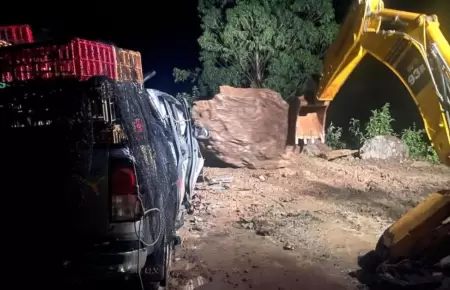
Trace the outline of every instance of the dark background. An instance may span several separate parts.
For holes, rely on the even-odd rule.
[[[173,94],[184,88],[173,83],[172,71],[173,67],[190,68],[198,66],[198,49],[197,40],[201,32],[196,8],[197,0],[167,0],[141,2],[123,1],[59,2],[55,1],[41,2],[10,2],[2,7],[0,24],[31,24],[38,38],[43,39],[50,37],[75,36],[96,40],[109,41],[121,47],[140,51],[143,56],[143,64],[146,71],[156,70],[157,76],[147,85]],[[371,109],[377,108],[389,101],[392,105],[392,112],[399,130],[408,126],[415,122],[422,125],[418,112],[411,98],[401,84],[387,68],[371,59],[366,59],[346,83],[330,107],[329,119],[338,125],[345,127],[351,117],[367,120]],[[430,14],[438,14],[445,34],[450,36],[450,0],[385,0],[387,7],[408,10]],[[338,20],[342,19],[351,0],[334,0]]]

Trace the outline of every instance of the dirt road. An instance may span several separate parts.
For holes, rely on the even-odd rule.
[[[433,166],[419,162],[408,162],[401,164],[377,163],[355,159],[329,162],[318,158],[299,156],[291,166],[277,170],[258,170],[205,168],[205,175],[208,180],[219,178],[233,179],[230,183],[213,184],[198,184],[194,215],[188,216],[182,233],[183,245],[177,250],[172,272],[172,289],[268,289],[291,289],[316,290],[363,289],[356,281],[348,276],[349,271],[356,269],[356,256],[373,248],[379,236],[390,223],[433,191],[450,186],[450,170],[440,166]]]

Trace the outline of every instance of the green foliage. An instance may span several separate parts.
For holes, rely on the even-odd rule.
[[[199,40],[201,49],[200,58],[202,69],[198,79],[199,90],[202,95],[212,95],[216,93],[220,85],[224,84],[241,87],[266,87],[278,91],[285,99],[302,94],[305,82],[311,74],[320,72],[320,64],[326,50],[336,35],[337,29],[331,0],[235,0],[233,5],[226,6],[222,4],[230,1],[200,0],[198,8],[201,19],[201,27],[203,32]]]
[[[387,135],[394,136],[396,135],[392,126],[392,122],[394,121],[389,110],[390,106],[387,102],[380,110],[372,110],[372,114],[367,124],[365,125],[363,130],[359,120],[353,118],[350,120],[348,130],[350,138],[350,142],[359,148],[362,146],[365,140],[381,135]],[[439,158],[433,147],[429,145],[424,130],[418,130],[414,123],[413,127],[407,129],[402,132],[401,137],[405,144],[408,148],[410,155],[413,159],[419,159],[426,160],[432,163],[439,163]],[[327,129],[326,138],[327,145],[335,149],[340,149],[345,144],[342,140],[343,134],[342,128],[335,127],[332,123]]]
[[[352,118],[350,121],[349,125],[349,129],[350,137],[351,138],[350,142],[359,148],[362,146],[365,140],[364,132],[362,131],[360,121],[356,119]]]
[[[189,105],[192,106],[193,106],[195,101],[198,99],[199,95],[199,91],[197,87],[195,86],[193,86],[192,90],[190,93],[186,92],[177,93],[176,98],[180,100],[182,99],[186,99]]]
[[[326,132],[326,145],[333,149],[341,149],[345,147],[345,145],[342,141],[342,135],[343,131],[341,127],[336,127],[331,123]]]
[[[439,159],[437,154],[435,150],[428,143],[426,139],[426,134],[424,130],[418,130],[414,123],[413,126],[414,127],[404,130],[401,137],[407,146],[409,150],[410,156],[415,159],[424,159],[432,163],[439,163]]]
[[[200,71],[199,69],[195,69],[194,71],[182,70],[183,69],[174,68],[173,73],[173,75],[175,83],[188,82],[192,84],[193,84],[197,81],[198,75]],[[176,95],[177,100],[178,99],[186,99],[191,107],[194,103],[196,99],[197,100],[200,94],[199,91],[198,87],[194,85],[192,85],[191,92],[181,92]]]
[[[364,136],[366,140],[374,137],[382,135],[395,135],[392,125],[392,122],[395,120],[391,117],[390,108],[390,103],[386,103],[380,110],[372,110],[372,115],[369,120],[365,128]]]
[[[193,84],[197,81],[200,70],[201,69],[197,68],[194,70],[183,70],[178,68],[174,68],[173,71],[172,75],[173,75],[175,83],[179,83],[188,82],[192,84]]]
[[[366,140],[380,135],[395,135],[392,125],[392,122],[395,120],[391,117],[390,108],[390,104],[388,103],[378,110],[376,109],[371,111],[372,114],[368,122],[362,130],[361,122],[358,120],[353,118],[350,120],[348,132],[349,132],[350,138],[351,143],[357,147],[361,147]]]
[[[441,162],[439,157],[437,153],[432,146],[428,146],[427,155],[425,157],[426,160],[431,163],[435,164],[439,164]]]

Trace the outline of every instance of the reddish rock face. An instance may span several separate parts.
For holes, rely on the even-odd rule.
[[[286,161],[282,157],[285,151],[288,131],[288,105],[279,94],[268,89],[247,89],[222,86],[219,93],[211,100],[197,101],[193,109],[193,117],[197,123],[209,129],[211,138],[202,143],[202,148],[206,158],[214,159],[228,166],[237,167],[260,168],[274,168],[284,166]]]

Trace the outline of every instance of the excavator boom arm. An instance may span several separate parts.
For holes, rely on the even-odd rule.
[[[388,67],[406,87],[418,108],[423,119],[427,134],[441,161],[450,167],[450,134],[449,130],[450,118],[450,46],[440,30],[437,17],[408,12],[386,9],[382,0],[356,0],[344,23],[337,38],[327,52],[324,63],[324,71],[319,83],[316,99],[325,106],[336,97],[338,91],[364,57],[369,54]],[[409,211],[387,229],[378,242],[376,252],[383,263],[397,263],[403,259],[419,261],[427,261],[432,265],[442,257],[448,255],[448,233],[450,224],[443,223],[448,217],[450,210],[450,189],[433,193],[413,209]]]
[[[391,69],[408,90],[417,106],[424,122],[426,132],[441,161],[450,166],[450,67],[450,46],[439,28],[439,23],[437,17],[402,11],[386,9],[382,0],[360,0],[355,2],[348,14],[337,38],[327,52],[324,63],[324,72],[321,78],[316,96],[319,101],[328,102],[333,100],[344,83],[365,55],[369,54]]]

